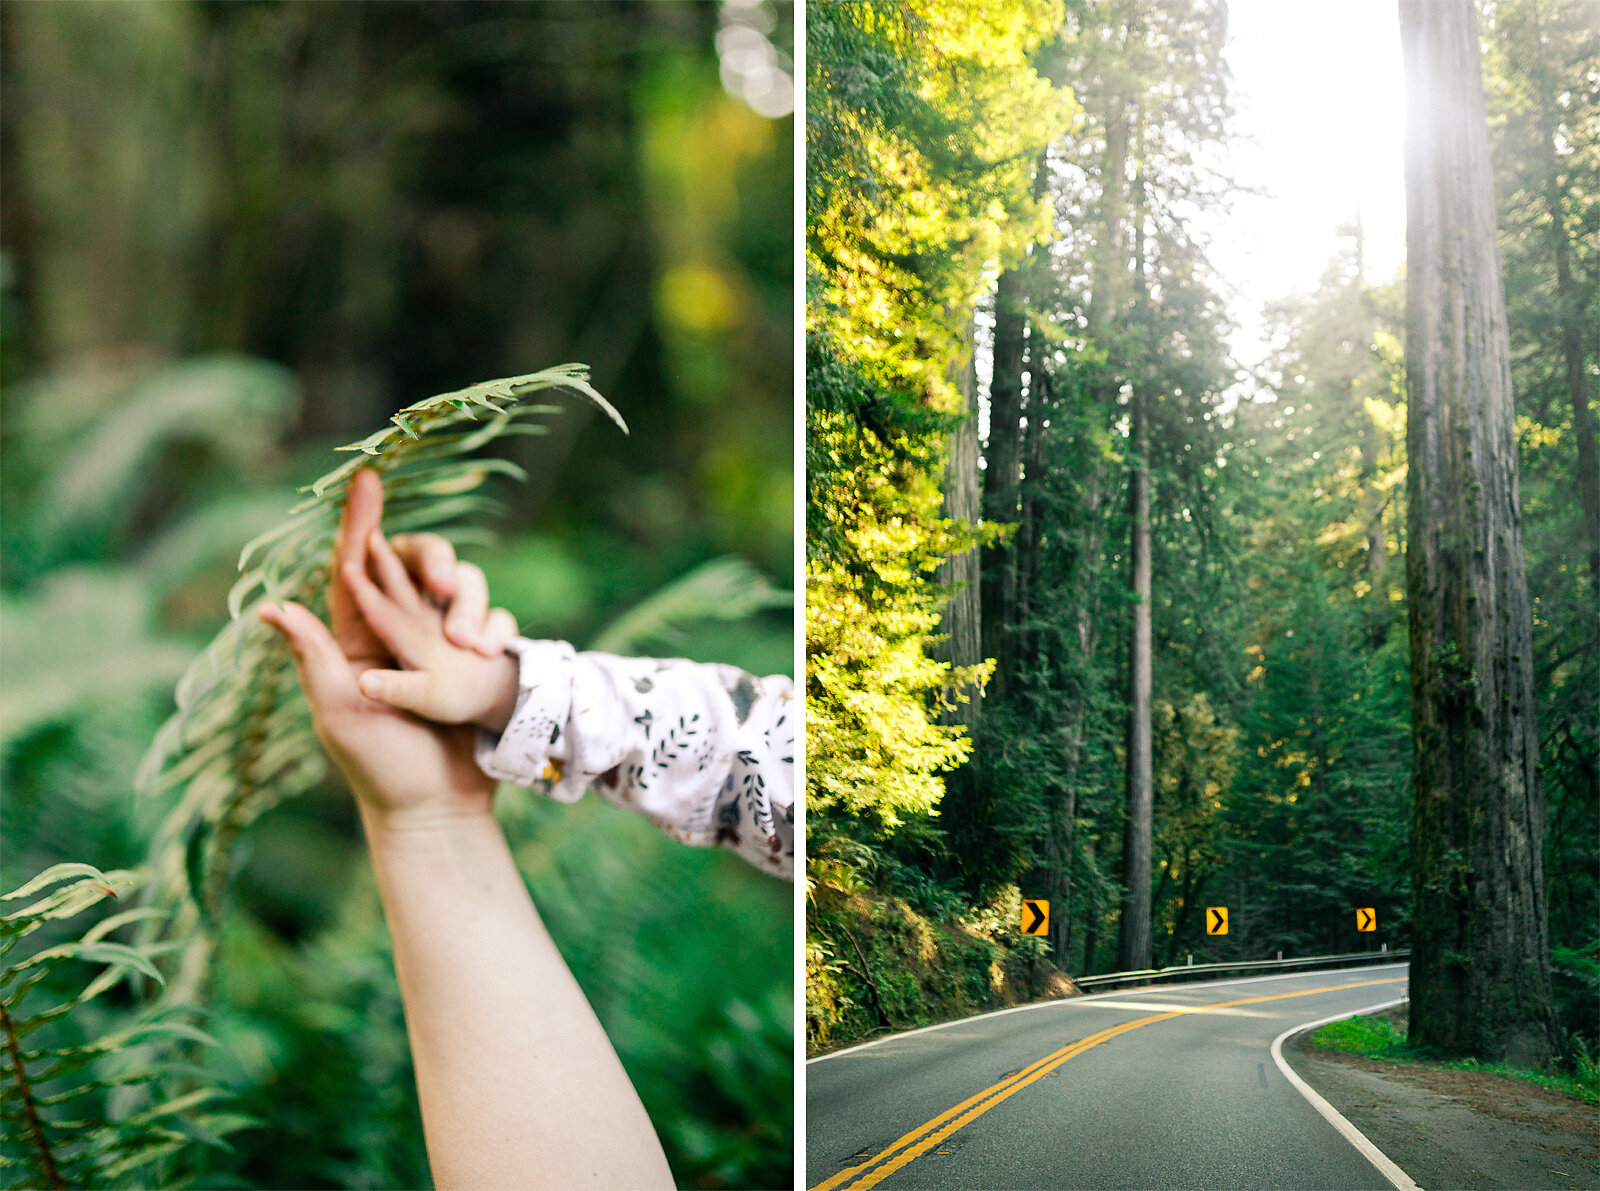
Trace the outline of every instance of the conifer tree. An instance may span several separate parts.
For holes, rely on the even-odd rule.
[[[1525,1065],[1542,1065],[1557,1044],[1550,980],[1543,866],[1544,802],[1540,779],[1529,601],[1524,566],[1507,326],[1495,235],[1495,209],[1481,76],[1477,19],[1471,0],[1401,0],[1401,28],[1407,75],[1407,261],[1408,501],[1407,582],[1410,622],[1414,748],[1412,868],[1414,890],[1411,1031],[1413,1043]]]

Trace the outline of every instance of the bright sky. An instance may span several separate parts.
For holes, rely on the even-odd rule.
[[[1246,368],[1260,361],[1265,351],[1260,314],[1264,305],[1295,290],[1312,291],[1338,245],[1336,230],[1360,214],[1366,229],[1366,275],[1373,283],[1390,279],[1404,260],[1405,218],[1403,170],[1404,99],[1396,0],[1230,0],[1226,55],[1232,71],[1236,113],[1229,166],[1240,184],[1262,193],[1236,196],[1226,216],[1206,215],[1203,225],[1211,237],[1210,258],[1238,329],[1231,340],[1236,358]]]

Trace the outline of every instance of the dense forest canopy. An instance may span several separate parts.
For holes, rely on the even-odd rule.
[[[971,176],[971,154],[906,156],[954,101],[921,73],[963,44],[931,2],[825,5],[808,31],[809,698],[812,771],[808,922],[809,1032],[814,1044],[1031,991],[1040,948],[1018,936],[1018,897],[1050,901],[1049,960],[1074,975],[1175,963],[1333,954],[1414,943],[1412,666],[1408,598],[1407,295],[1403,278],[1372,278],[1360,216],[1332,233],[1321,283],[1269,308],[1270,356],[1248,376],[1229,358],[1225,284],[1208,261],[1203,217],[1230,193],[1216,169],[1231,136],[1226,5],[1208,0],[1088,0],[1032,9],[1028,37],[984,69],[1051,113],[1020,144],[1001,126],[989,141],[1014,174]],[[1508,0],[1483,6],[1480,29],[1495,212],[1478,237],[1503,263],[1530,647],[1537,756],[1548,813],[1542,855],[1559,1045],[1569,1057],[1596,1049],[1600,658],[1592,391],[1598,363],[1596,6]],[[960,227],[980,199],[989,221],[940,253],[890,229]],[[988,87],[957,93],[971,130],[994,122]],[[894,970],[907,941],[946,958]],[[1205,906],[1229,906],[1229,934],[1206,934]],[[1377,932],[1357,932],[1356,909],[1376,910]],[[1454,1043],[1489,1054],[1499,1042]]]

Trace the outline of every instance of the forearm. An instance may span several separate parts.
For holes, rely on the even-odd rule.
[[[445,815],[426,822],[386,820],[363,809],[363,820],[391,933],[415,1066],[426,1141],[438,1188],[669,1188],[673,1183],[653,1127],[597,1019],[541,922],[513,862],[503,834],[490,814]]]

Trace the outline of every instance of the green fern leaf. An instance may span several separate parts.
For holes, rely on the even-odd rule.
[[[177,711],[157,736],[136,777],[139,790],[174,799],[152,847],[153,905],[172,911],[160,928],[146,927],[144,943],[165,936],[185,943],[165,1000],[180,1005],[199,997],[211,946],[208,934],[232,870],[232,853],[241,833],[264,811],[320,781],[324,765],[286,648],[253,614],[261,599],[298,601],[321,615],[333,542],[350,480],[360,469],[371,467],[385,478],[387,533],[446,529],[495,506],[480,491],[490,476],[526,477],[509,461],[471,456],[501,436],[542,431],[536,420],[560,412],[547,398],[559,390],[585,398],[626,432],[621,415],[590,385],[585,366],[571,364],[520,376],[498,379],[428,398],[400,410],[385,427],[339,450],[353,455],[306,487],[283,523],[257,536],[240,553],[241,576],[227,597],[230,622],[185,673],[176,690]]]
[[[684,624],[706,620],[739,620],[763,609],[792,605],[792,595],[774,589],[751,563],[736,556],[726,556],[704,564],[642,601],[600,632],[588,646],[601,652],[632,653],[649,641],[673,641]]]
[[[251,1122],[213,1107],[226,1096],[203,1072],[178,1060],[180,1047],[216,1044],[201,1029],[166,1010],[119,1011],[120,1025],[87,1036],[67,1020],[71,1012],[134,974],[160,980],[155,961],[166,944],[143,946],[111,941],[108,935],[160,913],[151,907],[136,907],[103,917],[75,940],[58,941],[17,959],[10,955],[21,939],[65,917],[85,912],[98,903],[137,892],[148,878],[141,870],[106,873],[86,864],[59,864],[2,897],[0,901],[37,900],[0,918],[0,956],[10,960],[0,971],[0,1111],[0,1167],[9,1186],[54,1188],[170,1185],[174,1162],[188,1147],[226,1145],[225,1135]],[[82,987],[49,1008],[40,1008],[41,992],[75,984],[73,967],[82,964],[91,973]],[[144,1103],[125,1113],[111,1112],[112,1090],[142,1089]],[[136,1046],[137,1065],[127,1065]]]

